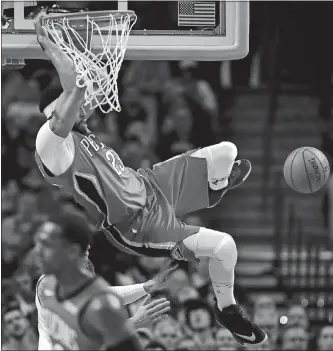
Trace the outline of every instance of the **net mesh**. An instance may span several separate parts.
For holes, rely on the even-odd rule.
[[[136,17],[134,13],[118,13],[114,14],[111,12],[103,16],[103,21],[99,18],[91,18],[88,13],[80,18],[80,26],[83,30],[72,24],[73,18],[66,17],[60,18],[46,18],[43,25],[51,38],[73,61],[76,68],[77,76],[76,82],[77,86],[81,88],[86,87],[84,99],[85,99],[84,106],[88,106],[92,109],[99,107],[105,113],[115,110],[119,112],[121,109],[118,97],[118,93],[117,80],[119,71],[124,58],[130,32],[136,21]],[[95,54],[93,51],[93,47],[98,47],[102,48]],[[103,25],[103,33],[100,26]]]

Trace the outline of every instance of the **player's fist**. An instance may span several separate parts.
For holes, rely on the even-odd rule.
[[[37,40],[41,46],[44,51],[45,51],[45,43],[47,42],[48,38],[47,32],[45,28],[44,28],[42,24],[42,20],[45,15],[45,10],[42,10],[35,16],[33,21],[35,30],[37,35]]]
[[[59,75],[59,77],[63,90],[70,92],[77,88],[77,84],[76,83],[78,75],[76,71],[74,63],[70,56],[67,55],[60,46],[55,43],[55,38],[59,38],[60,33],[56,33],[46,26],[45,22],[46,10],[41,10],[34,19],[34,25],[37,36],[37,40],[44,51],[56,69]],[[53,38],[54,40],[50,39]]]

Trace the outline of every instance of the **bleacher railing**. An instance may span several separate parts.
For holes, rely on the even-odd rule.
[[[329,322],[333,322],[333,252],[329,251],[325,245],[325,238],[317,237],[314,232],[307,236],[304,230],[302,219],[297,213],[297,208],[285,194],[281,185],[281,174],[276,179],[275,212],[275,248],[276,254],[275,271],[278,275],[278,285],[277,290],[285,293],[288,300],[300,303],[307,308],[311,322],[316,325],[320,325]]]

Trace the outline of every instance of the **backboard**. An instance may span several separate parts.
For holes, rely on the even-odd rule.
[[[134,10],[138,19],[131,32],[125,58],[129,60],[184,60],[217,61],[241,59],[247,55],[249,46],[249,3],[245,1],[211,1],[207,0],[197,1],[167,1],[159,0],[143,1],[138,0],[134,1],[117,1],[89,2],[88,10],[100,10],[102,5],[102,10],[108,9],[117,10]],[[7,26],[2,25],[2,51],[3,57],[13,59],[21,58],[30,59],[47,59],[37,42],[33,27],[33,20],[28,17],[31,7],[27,8],[27,3],[32,4],[45,5],[46,1],[11,1],[13,7],[1,10],[7,19],[12,17]],[[63,2],[63,4],[71,4],[83,2]],[[95,51],[100,50],[96,46]]]

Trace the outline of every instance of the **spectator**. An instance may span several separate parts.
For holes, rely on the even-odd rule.
[[[259,312],[261,311],[266,312],[264,311],[276,312],[277,310],[276,304],[273,298],[267,295],[259,295],[256,299],[254,304],[254,308],[255,312]]]
[[[168,293],[176,300],[178,296],[179,291],[185,287],[189,286],[190,284],[189,278],[187,273],[184,269],[180,268],[179,268],[172,272],[172,273],[169,278],[170,284],[168,287]]]
[[[129,88],[137,88],[140,92],[149,93],[153,93],[160,92],[167,81],[170,80],[170,67],[169,62],[165,61],[132,61],[126,71],[123,78],[123,84],[126,91]]]
[[[178,292],[178,301],[181,305],[182,304],[189,300],[194,299],[199,299],[200,297],[200,296],[197,290],[192,286],[183,286]]]
[[[328,325],[321,328],[321,329],[319,333],[318,342],[317,340],[318,351],[332,351],[333,349],[333,325]]]
[[[192,61],[181,61],[179,64],[179,69],[180,67],[182,77],[182,81],[184,85],[187,92],[193,100],[196,100],[202,107],[206,111],[212,116],[216,117],[217,112],[218,108],[217,100],[216,96],[209,83],[202,79],[198,79],[195,73],[198,66],[198,62]]]
[[[271,347],[276,348],[277,348],[278,339],[279,335],[279,317],[277,313],[278,312],[273,309],[265,310],[259,309],[259,312],[254,313],[254,322],[259,324],[267,334],[270,342]]]
[[[204,301],[200,299],[194,299],[192,300],[188,300],[184,305],[186,322],[189,327],[193,332],[196,338],[202,347],[212,349],[215,345],[215,343],[213,334],[215,323],[214,315],[209,305]]]
[[[193,340],[193,332],[190,328],[186,322],[186,312],[183,304],[182,306],[178,306],[177,313],[177,320],[180,327],[180,329],[181,333],[184,338],[189,338]]]
[[[306,330],[308,329],[309,323],[307,314],[305,310],[302,306],[298,305],[295,305],[290,307],[287,313],[288,322],[288,326],[299,326],[305,329]]]
[[[37,338],[33,330],[30,325],[28,320],[23,314],[17,304],[13,303],[7,307],[3,313],[4,332],[6,340],[2,346],[2,350],[37,350]]]
[[[282,350],[295,351],[306,351],[307,349],[309,338],[308,339],[308,334],[306,330],[300,326],[294,326],[288,328],[284,330],[282,337]]]
[[[153,340],[153,336],[151,331],[149,329],[145,328],[141,328],[137,330],[137,334],[138,336],[143,349],[146,349],[146,346],[150,344]]]
[[[1,195],[2,201],[1,205],[2,215],[5,216],[12,214],[15,212],[15,206],[16,206],[19,194],[19,189],[16,181],[12,180],[11,179],[2,189],[2,193]]]
[[[197,75],[198,62],[190,61],[181,61],[179,65],[181,72],[181,83],[184,88],[184,95],[186,102],[192,113],[193,117],[193,127],[190,141],[199,146],[205,146],[212,143],[219,131],[218,116],[218,104],[216,95],[210,85],[206,80],[200,79]]]
[[[215,334],[216,345],[217,349],[222,350],[237,350],[238,344],[230,332],[230,331],[224,328],[218,328]]]
[[[184,337],[177,342],[175,350],[201,350],[201,348],[200,346],[193,338],[189,337]]]
[[[30,276],[24,271],[16,274],[15,285],[16,289],[15,298],[24,316],[29,319],[36,313],[35,296],[35,292],[33,287],[33,283]]]
[[[169,316],[170,317],[166,318],[160,320],[156,322],[153,328],[154,339],[163,345],[164,345],[167,350],[174,350],[177,342],[180,337],[181,337],[179,327],[176,320]]]
[[[272,351],[279,350],[276,348],[271,346],[270,340],[268,339],[263,343],[258,345],[254,345],[251,347],[251,351]]]

